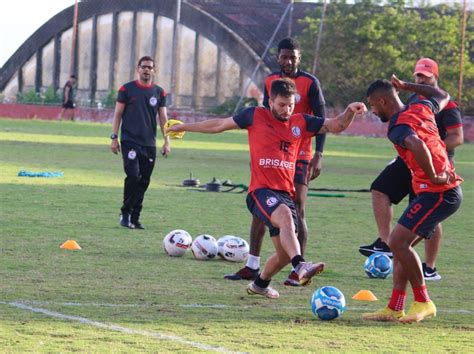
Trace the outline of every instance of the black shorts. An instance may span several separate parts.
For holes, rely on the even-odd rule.
[[[68,101],[65,103],[63,103],[62,107],[68,109],[74,109],[75,107],[75,105],[73,101]]]
[[[457,211],[461,204],[463,197],[461,186],[458,186],[447,191],[435,193],[422,193],[411,202],[398,221],[399,224],[404,226],[409,229],[417,235],[426,239],[430,238],[436,226],[451,215]]]
[[[412,188],[412,180],[410,171],[403,160],[399,156],[397,158],[391,161],[372,183],[370,189],[378,191],[387,195],[389,197],[391,204],[398,204],[406,195],[410,195],[410,201],[414,199],[416,196]]]
[[[294,178],[294,183],[306,185],[308,185],[308,169],[310,161],[308,160],[297,160],[296,162],[296,166]]]
[[[298,224],[296,214],[296,210],[293,199],[291,197],[287,192],[273,190],[265,188],[261,188],[253,191],[248,194],[246,200],[247,206],[249,211],[268,226],[270,232],[270,236],[278,236],[280,232],[279,228],[274,227],[271,222],[271,215],[281,203],[288,206],[292,214],[292,218],[294,222],[296,233]]]

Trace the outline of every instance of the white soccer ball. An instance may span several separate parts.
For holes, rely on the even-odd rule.
[[[240,239],[236,236],[230,235],[224,235],[217,240],[218,248],[218,255],[223,259],[225,259],[223,255],[223,247],[226,242],[233,239]]]
[[[163,242],[163,246],[165,251],[169,256],[178,257],[183,256],[186,252],[191,246],[192,242],[192,237],[187,231],[178,229],[170,232],[164,237]]]
[[[213,236],[205,234],[201,234],[203,235],[198,235],[192,243],[191,249],[195,258],[199,260],[208,260],[212,259],[216,257],[218,251],[218,247],[217,242]]]
[[[224,259],[233,262],[243,262],[247,260],[249,252],[249,247],[248,242],[241,238],[233,238],[224,243],[222,250],[222,255]]]

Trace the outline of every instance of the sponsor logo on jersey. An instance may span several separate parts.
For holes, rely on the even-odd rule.
[[[423,183],[419,185],[419,188],[422,189],[427,189],[428,187],[428,185],[424,183]]]
[[[301,95],[298,93],[296,93],[295,98],[295,103],[299,103],[301,100]]]
[[[277,198],[272,196],[272,197],[267,198],[266,203],[268,207],[273,207],[278,202]]]
[[[297,138],[299,138],[301,135],[301,129],[297,126],[293,126],[291,129],[292,134]]]
[[[293,162],[277,159],[265,159],[261,158],[263,159],[259,159],[259,166],[261,166],[265,168],[277,168],[290,169],[290,170],[295,168],[295,163]]]
[[[149,104],[154,107],[155,105],[156,107],[158,100],[157,102],[157,98],[153,96],[153,98],[152,96],[149,100]]]
[[[130,150],[128,153],[128,159],[130,160],[134,160],[136,157],[136,152],[134,150]]]
[[[300,156],[304,156],[306,153],[306,151],[302,149],[301,149],[299,153]]]

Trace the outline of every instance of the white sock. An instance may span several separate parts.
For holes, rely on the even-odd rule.
[[[247,261],[246,266],[252,269],[257,270],[260,268],[260,257],[254,256],[250,254],[249,253]]]

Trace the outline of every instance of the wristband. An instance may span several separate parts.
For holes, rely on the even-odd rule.
[[[116,134],[111,134],[110,139],[112,139],[113,140],[118,138],[118,135]]]

